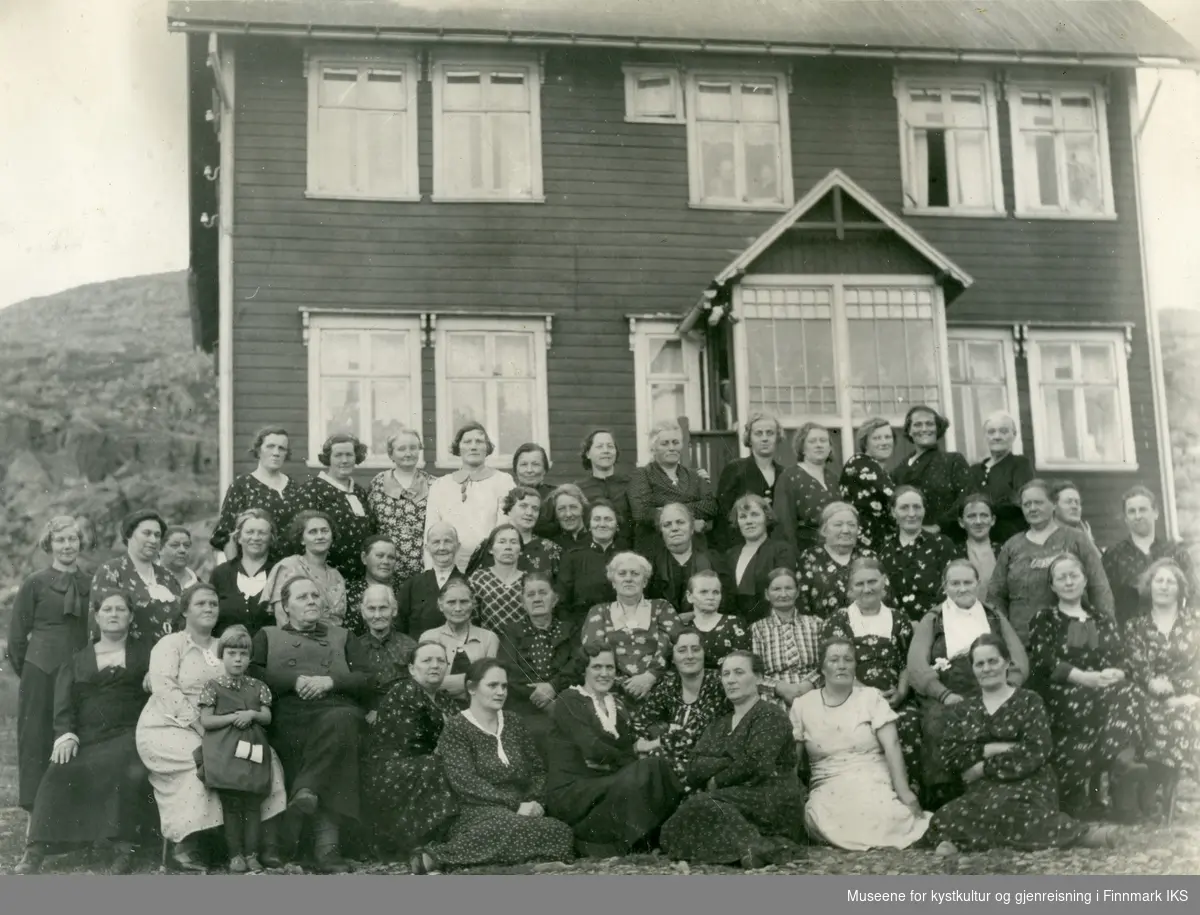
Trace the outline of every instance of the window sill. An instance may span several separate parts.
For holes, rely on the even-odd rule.
[[[1038,471],[1070,472],[1123,473],[1135,473],[1139,471],[1139,467],[1136,462],[1113,464],[1080,463],[1072,462],[1052,462],[1036,461],[1035,466]]]
[[[940,217],[986,219],[1008,219],[1008,213],[1003,211],[974,211],[934,208],[927,208],[905,207],[901,211],[904,216]]]
[[[1027,211],[1018,211],[1013,214],[1015,219],[1032,220],[1085,221],[1102,222],[1116,221],[1118,217],[1115,212],[1097,214],[1093,214]]]
[[[384,458],[369,458],[361,464],[357,465],[356,471],[367,471],[378,472],[392,469],[395,465],[391,460]],[[309,470],[324,471],[329,469],[315,459],[308,459],[304,464]],[[427,462],[421,460],[417,465],[418,469],[422,469],[426,467]]]
[[[682,117],[678,116],[625,116],[624,123],[639,124],[673,125],[677,126],[686,124],[686,120]]]
[[[525,198],[488,197],[450,197],[434,195],[429,198],[433,203],[463,203],[478,204],[482,203],[511,204],[543,204],[546,200],[545,196],[540,196]]]
[[[759,212],[787,212],[794,205],[790,203],[760,204],[753,204],[689,202],[689,208],[703,210]]]
[[[350,200],[373,201],[393,203],[401,202],[410,203],[419,203],[423,198],[419,195],[390,196],[366,193],[339,192],[327,191],[311,191],[305,190],[305,199],[322,200]]]

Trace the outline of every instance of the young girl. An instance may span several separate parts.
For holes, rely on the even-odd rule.
[[[692,607],[691,626],[699,632],[704,655],[704,667],[717,671],[726,655],[733,651],[750,649],[751,643],[750,628],[738,616],[721,613],[722,601],[722,583],[718,574],[710,570],[703,570],[692,575],[687,585],[687,598]]]
[[[247,629],[239,624],[226,629],[217,642],[217,656],[222,659],[226,673],[210,681],[204,686],[199,699],[200,723],[206,731],[201,749],[203,756],[203,780],[207,786],[217,791],[222,804],[225,834],[230,858],[229,871],[236,874],[263,871],[258,856],[260,828],[260,804],[271,788],[271,753],[263,730],[271,721],[271,692],[264,683],[245,674],[250,660],[252,641]]]

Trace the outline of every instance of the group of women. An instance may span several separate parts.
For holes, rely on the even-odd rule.
[[[1200,751],[1200,627],[1188,604],[1195,587],[1187,550],[1158,536],[1154,495],[1136,486],[1122,500],[1129,537],[1100,554],[1082,517],[1078,488],[1034,479],[1028,460],[1015,454],[1012,418],[990,416],[985,428],[991,456],[975,467],[940,446],[948,423],[929,407],[914,407],[903,425],[912,453],[892,470],[895,434],[886,420],[867,421],[840,476],[830,473],[831,433],[811,423],[795,433],[796,464],[778,463],[782,429],[772,416],[752,415],[743,433],[750,455],[725,467],[717,485],[682,463],[682,429],[667,421],[652,430],[652,462],[623,477],[612,432],[593,431],[580,451],[586,478],[551,487],[546,449],[531,443],[516,450],[511,476],[488,465],[495,446],[482,425],[464,425],[450,445],[462,467],[435,480],[418,467],[423,445],[415,430],[388,439],[393,466],[362,488],[352,476],[366,449],[350,435],[331,436],[319,456],[327,470],[304,482],[284,474],[290,437],[274,426],[255,437],[256,469],[229,488],[211,544],[226,554],[206,584],[187,569],[189,540],[153,511],[133,512],[122,527],[125,552],[88,575],[79,569],[79,522],[55,517],[42,540],[51,566],[26,580],[14,610],[9,653],[20,675],[20,802],[32,815],[23,873],[66,844],[104,849],[115,872],[129,871],[133,846],[160,832],[181,870],[205,870],[224,808],[198,767],[204,687],[224,675],[217,638],[234,625],[251,634],[249,670],[269,699],[270,791],[255,801],[263,827],[255,865],[301,858],[327,874],[350,869],[343,852],[406,858],[413,873],[659,848],[675,859],[750,867],[795,859],[811,841],[848,849],[938,844],[940,849],[1113,844],[1117,834],[1095,822],[1101,775],[1109,775],[1108,819],[1131,822],[1152,812]]]

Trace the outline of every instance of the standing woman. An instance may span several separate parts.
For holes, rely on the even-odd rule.
[[[927,610],[939,602],[943,575],[948,562],[958,554],[953,542],[945,535],[931,531],[925,524],[928,515],[924,493],[906,483],[896,489],[892,511],[897,523],[897,534],[886,537],[878,553],[890,581],[892,602],[913,621],[921,619]]]
[[[627,495],[630,482],[629,476],[616,471],[616,463],[619,458],[619,452],[613,433],[607,429],[595,429],[585,438],[581,450],[581,463],[588,476],[575,482],[589,503],[594,503],[598,500],[606,500],[616,512],[619,526],[618,545],[623,548],[628,546],[632,535],[630,508]]]
[[[160,554],[163,566],[176,577],[181,592],[185,591],[199,581],[197,575],[189,566],[192,547],[192,533],[184,526],[175,525],[168,527]]]
[[[642,555],[652,556],[662,542],[658,526],[658,511],[669,504],[683,504],[691,514],[698,548],[706,548],[705,532],[709,530],[717,513],[717,501],[706,478],[681,463],[683,442],[682,429],[675,420],[662,420],[653,426],[650,433],[650,443],[653,453],[652,461],[636,470],[630,480],[628,495],[633,524],[633,545]]]
[[[264,588],[263,601],[272,609],[277,625],[285,625],[287,620],[283,591],[288,582],[295,578],[302,577],[316,584],[320,591],[322,607],[322,618],[339,626],[343,624],[346,613],[346,583],[340,572],[329,564],[328,559],[332,542],[332,528],[328,516],[320,512],[308,510],[297,513],[292,519],[289,539],[299,548],[299,555],[288,556],[273,567]]]
[[[904,434],[914,446],[914,453],[897,467],[893,474],[896,484],[915,487],[923,496],[925,504],[925,526],[930,532],[947,534],[956,528],[960,499],[969,486],[970,469],[965,458],[960,453],[943,451],[939,446],[951,424],[947,419],[928,406],[913,406],[907,413],[904,424]]]
[[[743,432],[742,444],[752,451],[748,457],[738,459],[726,464],[720,476],[717,491],[718,508],[716,522],[715,545],[727,551],[740,544],[742,538],[735,521],[735,504],[745,495],[752,494],[764,499],[769,504],[773,502],[776,482],[784,473],[784,468],[775,458],[779,442],[783,436],[783,429],[777,418],[771,414],[763,412],[753,412],[746,423]]]
[[[585,515],[591,542],[564,553],[555,585],[559,598],[559,617],[574,630],[578,630],[592,606],[615,600],[615,592],[607,575],[607,566],[617,551],[616,540],[618,533],[619,518],[614,506],[606,500],[600,499],[589,504]]]
[[[397,551],[395,577],[400,584],[425,569],[424,552],[426,506],[433,478],[417,467],[423,450],[423,442],[417,430],[405,428],[389,436],[386,441],[387,454],[395,466],[376,475],[369,486],[367,499],[370,512],[374,515],[380,532],[394,544]]]
[[[236,478],[225,494],[219,518],[210,539],[211,546],[217,551],[226,551],[226,558],[233,558],[232,550],[227,550],[239,516],[250,509],[261,509],[267,512],[277,530],[285,530],[290,522],[291,509],[289,503],[294,490],[290,477],[282,472],[282,468],[291,455],[289,434],[282,426],[267,426],[257,432],[248,453],[258,461],[255,471]],[[277,561],[284,554],[277,549],[272,551],[272,561]]]
[[[1012,453],[1017,432],[1017,423],[1011,415],[1002,411],[991,414],[984,420],[983,427],[989,456],[970,468],[968,488],[973,492],[979,492],[987,496],[994,510],[996,521],[995,538],[1001,545],[1014,535],[1025,530],[1027,525],[1020,504],[1020,494],[1022,487],[1035,477],[1029,457]]]
[[[252,637],[260,629],[275,622],[273,613],[269,605],[263,598],[271,567],[271,549],[276,539],[276,532],[270,515],[265,509],[251,508],[239,515],[235,522],[230,542],[235,548],[234,557],[217,565],[212,574],[212,584],[218,595],[220,614],[214,634],[218,636],[230,625],[243,625]]]
[[[729,548],[723,556],[723,567],[729,612],[734,614],[747,626],[769,613],[769,605],[766,599],[767,576],[773,570],[781,567],[796,568],[798,558],[794,548],[787,539],[769,537],[775,528],[775,515],[770,501],[765,496],[750,493],[736,499],[729,511],[729,521],[736,527],[741,542]]]
[[[678,613],[692,612],[687,597],[688,583],[695,574],[702,571],[715,571],[719,566],[719,557],[713,555],[704,546],[704,540],[694,536],[694,517],[688,507],[681,503],[670,503],[658,511],[658,527],[662,544],[651,557],[653,569],[647,593],[651,598],[666,600]]]
[[[751,637],[754,655],[760,659],[762,686],[781,707],[788,708],[793,700],[814,688],[821,677],[817,653],[822,623],[820,618],[802,613],[797,604],[799,594],[795,572],[787,567],[771,571],[768,577],[767,596],[771,609],[769,615],[751,625]]]
[[[1098,550],[1092,541],[1080,532],[1060,525],[1054,515],[1054,507],[1050,497],[1050,485],[1036,478],[1022,487],[1020,498],[1028,529],[1010,539],[1001,550],[988,590],[987,603],[1010,621],[1023,643],[1028,644],[1031,623],[1035,613],[1057,602],[1045,571],[1058,554],[1069,553],[1078,557],[1085,571],[1088,597],[1092,609],[1098,614],[1113,618],[1113,597]]]
[[[327,439],[318,455],[319,462],[328,469],[298,485],[291,497],[292,512],[319,511],[328,519],[332,532],[332,540],[328,555],[328,564],[346,579],[360,578],[363,573],[361,556],[362,542],[376,530],[376,521],[371,511],[368,492],[353,479],[354,469],[366,459],[367,447],[354,436],[347,433],[337,433]]]
[[[502,524],[496,528],[481,547],[492,560],[490,565],[479,568],[470,574],[468,580],[477,600],[477,619],[485,629],[498,633],[511,624],[520,620],[524,614],[522,598],[524,570],[520,568],[518,560],[521,554],[521,541],[519,531],[511,524]]]
[[[780,535],[791,543],[798,552],[819,544],[822,513],[826,506],[837,499],[836,476],[829,464],[832,454],[830,434],[824,426],[812,422],[803,424],[792,439],[798,463],[787,469],[777,482],[774,498],[774,506]]]
[[[55,741],[54,727],[55,683],[60,669],[88,644],[88,607],[90,580],[76,565],[80,551],[80,532],[73,516],[59,515],[50,519],[37,543],[51,558],[51,566],[28,576],[18,590],[10,619],[7,653],[15,674],[19,677],[17,728],[18,803],[24,810],[31,811]]]
[[[556,522],[556,532],[553,536],[553,541],[565,552],[578,547],[586,546],[590,539],[585,520],[589,504],[582,491],[576,484],[568,483],[557,487],[548,495],[547,504]]]
[[[484,427],[477,422],[470,422],[458,429],[450,447],[451,454],[461,459],[461,467],[452,473],[438,478],[431,485],[426,508],[425,535],[436,524],[444,522],[455,528],[459,540],[456,564],[465,575],[472,555],[494,528],[504,520],[500,504],[516,484],[511,476],[486,465],[487,458],[494,452],[495,446]]]
[[[1050,495],[1051,500],[1054,504],[1055,517],[1061,526],[1079,531],[1083,534],[1094,544],[1095,542],[1090,525],[1082,516],[1083,508],[1081,495],[1077,486],[1069,480],[1060,480],[1052,484]]]
[[[514,453],[513,462],[513,476],[518,486],[524,486],[535,490],[539,496],[540,513],[534,531],[541,537],[553,538],[557,535],[558,529],[549,497],[555,488],[545,480],[551,465],[545,448],[537,443],[528,442],[519,446]]]
[[[996,538],[996,518],[991,501],[986,494],[975,492],[964,497],[960,517],[960,525],[965,534],[965,542],[960,545],[960,554],[974,565],[979,574],[980,592],[986,594],[1004,542]]]
[[[97,568],[90,587],[91,606],[94,611],[110,593],[123,593],[129,598],[134,615],[129,636],[135,640],[145,639],[151,647],[163,636],[173,632],[180,615],[180,589],[177,578],[158,562],[158,558],[163,538],[168,527],[164,519],[156,511],[145,509],[130,513],[122,522],[121,534],[126,547],[125,555],[110,559]]]
[[[398,609],[401,585],[396,576],[398,553],[395,543],[384,534],[373,534],[363,542],[361,557],[364,576],[346,582],[346,612],[342,624],[354,635],[364,635],[368,630],[367,622],[362,618],[361,608],[364,594],[369,587],[376,585],[384,587],[392,593]]]
[[[824,543],[807,548],[799,556],[796,564],[800,612],[822,619],[849,603],[848,589],[851,563],[862,555],[871,555],[860,546],[858,516],[854,508],[845,502],[832,502],[825,506],[820,515],[820,535]]]
[[[895,436],[890,422],[881,418],[871,418],[861,426],[855,437],[857,452],[843,467],[839,483],[840,498],[858,511],[860,525],[859,538],[861,546],[868,550],[877,550],[888,535],[894,533],[896,526],[890,511],[895,485],[887,468],[893,456],[895,445]]]

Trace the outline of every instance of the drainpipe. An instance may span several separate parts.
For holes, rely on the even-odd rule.
[[[209,60],[220,98],[219,127],[220,156],[218,220],[218,310],[219,460],[219,490],[221,500],[232,482],[234,458],[233,435],[233,367],[234,295],[233,272],[234,188],[235,56],[231,47],[218,49],[217,36],[214,31],[209,37]]]

